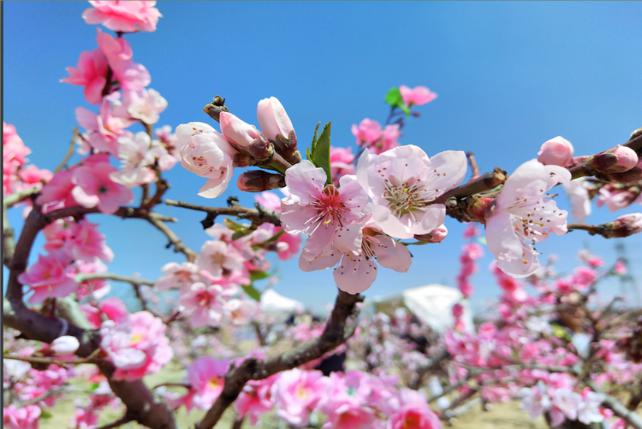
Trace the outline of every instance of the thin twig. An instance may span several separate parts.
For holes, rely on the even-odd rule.
[[[259,223],[271,223],[277,226],[281,225],[280,219],[273,213],[257,209],[248,208],[235,205],[230,207],[210,207],[193,204],[185,202],[165,199],[165,205],[183,208],[191,210],[203,212],[211,216],[211,222],[219,215],[233,216]]]
[[[112,273],[93,273],[91,274],[81,274],[76,277],[76,281],[81,283],[93,280],[110,280],[125,283],[141,285],[150,286],[154,286],[154,282],[150,280],[138,277],[129,276],[125,276]]]
[[[196,253],[186,245],[183,242],[165,223],[157,219],[152,217],[147,217],[147,221],[155,227],[165,235],[169,241],[168,246],[172,246],[176,251],[184,254],[186,258],[189,262],[194,262],[196,259]]]
[[[78,128],[74,128],[72,132],[72,137],[70,143],[66,152],[63,158],[59,164],[54,168],[53,173],[57,173],[67,166],[67,164],[71,158],[73,156],[77,138],[79,137],[79,133]]]

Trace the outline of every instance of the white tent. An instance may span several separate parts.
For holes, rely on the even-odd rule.
[[[271,289],[266,289],[261,295],[260,307],[264,312],[279,315],[284,315],[286,316],[292,313],[301,313],[304,309],[303,304],[293,299],[284,296]]]
[[[472,315],[467,301],[463,300],[461,292],[456,289],[436,284],[419,287],[405,290],[402,294],[402,299],[403,303],[416,317],[429,326],[438,333],[442,333],[448,328],[452,327],[454,322],[452,314],[452,306],[456,303],[461,303],[463,307],[463,320],[467,331],[473,330]]]

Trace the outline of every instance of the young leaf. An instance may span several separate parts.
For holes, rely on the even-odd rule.
[[[385,97],[385,102],[392,107],[400,107],[400,105],[404,105],[403,99],[401,95],[400,91],[398,87],[392,87],[388,92]]]
[[[313,140],[313,144],[309,156],[310,161],[312,161],[314,165],[321,168],[325,171],[327,179],[326,181],[327,185],[332,183],[330,163],[330,153],[331,131],[331,124],[329,121],[324,127],[320,135]],[[315,132],[315,138],[316,136],[316,130]]]
[[[260,301],[261,297],[261,292],[255,288],[252,284],[242,286],[243,291],[251,298],[258,302]]]

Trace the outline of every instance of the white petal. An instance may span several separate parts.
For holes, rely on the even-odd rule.
[[[356,294],[362,292],[370,287],[376,277],[377,270],[375,265],[372,260],[361,255],[355,256],[351,255],[347,255],[342,258],[341,263],[334,271],[334,277],[339,289],[350,294]]]
[[[398,272],[407,272],[412,262],[412,257],[406,246],[385,235],[378,235],[373,238],[377,241],[373,244],[373,249],[378,262],[383,266],[394,270]]]

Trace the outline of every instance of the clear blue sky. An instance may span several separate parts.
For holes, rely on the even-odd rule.
[[[159,7],[163,15],[156,32],[127,36],[134,48],[135,60],[146,65],[152,75],[152,85],[170,102],[158,125],[209,120],[200,109],[215,94],[225,95],[233,112],[254,122],[256,101],[267,96],[276,95],[288,109],[302,145],[307,145],[316,121],[332,121],[334,145],[353,145],[350,126],[366,116],[383,120],[387,111],[382,99],[388,88],[399,84],[426,85],[441,95],[438,100],[422,109],[423,117],[408,124],[401,142],[419,145],[430,154],[446,149],[473,150],[483,171],[498,165],[510,171],[521,162],[533,157],[542,141],[561,134],[573,142],[578,153],[589,153],[625,141],[632,130],[642,125],[642,3],[615,3],[547,2],[499,3],[447,2],[441,3],[327,2],[305,3],[217,2],[161,1]],[[53,168],[65,154],[74,123],[74,107],[84,104],[81,88],[59,83],[68,65],[75,65],[80,51],[94,49],[96,28],[85,24],[80,17],[86,2],[44,2],[8,0],[4,2],[4,119],[14,124],[24,140],[34,151],[30,159],[41,167]],[[109,270],[123,274],[137,273],[154,279],[165,262],[182,258],[164,249],[165,240],[145,223],[96,216],[117,255]],[[444,244],[414,249],[415,263],[405,276],[382,269],[368,296],[392,295],[405,288],[436,282],[452,284],[457,271],[462,227],[454,221],[447,222],[451,234]],[[331,271],[301,273],[294,262],[276,264],[282,281],[276,290],[319,308],[333,299],[334,288]],[[575,233],[566,238],[552,238],[540,250],[558,253],[562,270],[576,262],[576,251],[584,244],[596,251],[612,254],[614,242]],[[206,202],[195,195],[202,180],[178,168],[168,174],[173,186],[167,197],[202,203],[224,204],[225,198]],[[206,237],[199,228],[199,215],[163,207],[162,212],[181,217],[174,229],[196,250]],[[497,292],[486,268],[490,259],[486,257],[476,278],[476,306]],[[635,263],[641,266],[640,237],[627,240]],[[599,211],[588,219],[595,223],[609,219],[610,213]],[[115,290],[127,289],[127,285],[114,285]],[[19,225],[18,212],[10,217]]]

